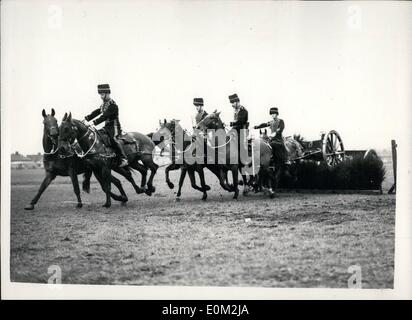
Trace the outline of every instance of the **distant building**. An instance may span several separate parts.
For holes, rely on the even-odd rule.
[[[44,167],[43,162],[43,156],[39,151],[39,153],[31,155],[27,155],[26,157],[33,161],[34,161],[38,168],[42,168]]]
[[[14,169],[31,169],[38,168],[38,166],[34,161],[29,158],[22,155],[18,152],[13,153],[15,154],[11,154],[11,168]]]

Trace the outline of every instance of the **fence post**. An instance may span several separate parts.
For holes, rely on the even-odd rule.
[[[392,154],[393,169],[394,179],[394,183],[390,189],[389,188],[388,194],[396,193],[396,186],[397,168],[397,149],[396,151],[397,145],[395,140],[391,140]]]

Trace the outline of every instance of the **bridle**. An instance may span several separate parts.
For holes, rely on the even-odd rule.
[[[52,142],[52,150],[49,152],[44,152],[45,155],[53,155],[57,153],[57,152],[60,148],[58,145],[57,149],[55,149],[56,145],[56,142],[55,144],[54,139],[50,134],[51,129],[55,128],[54,126],[49,128],[46,135],[48,139]]]
[[[97,134],[96,129],[92,129],[92,127],[91,126],[87,126],[87,130],[83,136],[76,140],[79,142],[84,138],[87,136],[89,131],[94,134],[94,140],[90,147],[86,152],[78,153],[75,147],[74,148],[75,141],[72,142],[74,143],[68,143],[73,147],[74,151],[79,158],[83,158],[87,156],[93,148],[97,141]],[[74,127],[77,131],[77,127],[74,126]],[[73,130],[73,127],[72,128]]]

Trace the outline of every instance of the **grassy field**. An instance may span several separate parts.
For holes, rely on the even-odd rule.
[[[215,286],[314,287],[347,287],[349,265],[359,265],[362,269],[362,284],[364,288],[393,288],[395,205],[395,196],[385,194],[392,183],[391,164],[389,158],[387,176],[384,185],[384,194],[321,194],[281,192],[273,200],[260,193],[233,200],[231,194],[221,190],[215,177],[207,173],[207,180],[212,189],[206,202],[200,200],[201,194],[191,189],[186,181],[181,202],[175,202],[175,190],[169,190],[164,181],[164,171],[160,169],[155,179],[156,193],[151,196],[134,194],[128,182],[122,180],[130,200],[124,207],[114,201],[111,209],[103,209],[104,197],[97,183],[92,183],[91,194],[82,194],[84,208],[75,210],[75,196],[68,178],[57,178],[41,198],[35,210],[30,212],[23,209],[35,194],[43,176],[43,170],[12,170],[11,203],[11,281],[46,283],[49,276],[47,270],[50,265],[59,265],[62,270],[62,282],[76,284],[186,285]],[[177,185],[178,171],[170,176]]]

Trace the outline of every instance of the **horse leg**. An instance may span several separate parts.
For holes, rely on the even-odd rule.
[[[82,207],[82,203],[81,199],[79,186],[77,174],[72,166],[68,170],[69,175],[71,179],[75,195],[76,195],[77,199],[77,208],[81,208]]]
[[[111,203],[110,196],[110,192],[108,197],[108,193],[107,182],[104,180],[107,179],[109,180],[109,187],[111,179],[110,178],[111,174],[108,178],[107,175],[107,169],[105,170],[102,168],[94,168],[93,171],[94,174],[99,183],[100,184],[103,191],[106,195],[106,203],[102,206],[106,207],[110,207]]]
[[[242,176],[243,186],[243,195],[246,196],[248,195],[249,191],[249,185],[247,180],[247,176],[243,174],[244,175],[240,175]]]
[[[185,177],[186,176],[187,168],[183,166],[181,169],[181,174],[179,180],[179,184],[178,191],[176,197],[176,201],[180,201],[181,192],[181,188],[182,188]]]
[[[196,185],[195,172],[193,168],[188,168],[188,172],[192,188],[199,191],[203,192],[204,190],[204,189]]]
[[[210,190],[210,187],[206,185],[205,180],[204,171],[202,166],[198,171],[198,172],[200,179],[202,190],[203,188],[203,193],[202,200],[206,200],[207,198],[207,190]],[[209,187],[209,189],[206,188]]]
[[[275,170],[270,180],[269,178],[269,183],[271,183],[270,194],[270,198],[274,198],[276,193],[276,189],[277,189],[281,173],[282,167],[280,164],[275,164]]]
[[[203,169],[204,169],[202,166],[201,168],[197,170],[201,183],[202,189],[205,189],[203,190],[207,191],[211,190],[211,187],[205,183],[204,173]],[[204,185],[202,185],[202,180],[203,178]]]
[[[181,165],[173,163],[166,167],[165,172],[166,182],[169,188],[172,189],[174,188],[174,184],[170,181],[169,172],[170,171],[176,170],[180,168],[181,166]]]
[[[230,192],[233,191],[234,191],[234,187],[232,182],[232,184],[229,184],[228,176],[228,172],[230,169],[229,170],[225,170],[224,172],[225,182],[228,187]]]
[[[88,169],[86,169],[83,176],[82,190],[87,193],[90,193],[90,181],[92,173],[92,170]]]
[[[140,188],[142,192],[140,193],[146,192],[146,186],[147,172],[147,168],[139,163],[139,162],[136,161],[129,165],[132,167],[132,168],[138,170],[141,175],[141,179]]]
[[[25,207],[24,209],[27,210],[33,210],[38,201],[42,194],[53,180],[54,180],[56,176],[57,175],[48,171],[47,170],[45,178],[43,180],[37,193],[30,203],[30,204]]]
[[[268,170],[267,187],[269,192],[269,196],[272,200],[275,196],[275,191],[274,193],[276,182],[276,168],[274,173]]]
[[[134,188],[136,193],[138,194],[143,193],[143,192],[140,187],[137,186],[133,178],[131,171],[126,169],[122,167],[117,167],[113,169],[116,172],[120,174],[124,177],[131,183]]]
[[[155,188],[153,185],[153,180],[158,168],[158,165],[153,162],[148,166],[151,172],[147,184],[149,192],[148,195],[151,195],[154,191],[155,193]]]
[[[120,181],[115,177],[112,175],[111,174],[110,180],[119,190],[122,194],[123,195],[117,195],[111,192],[110,191],[110,195],[114,200],[119,201],[123,203],[128,201],[128,198],[126,194],[125,194]],[[96,171],[91,171],[94,173],[97,180],[101,186],[103,191],[103,187],[102,185],[103,181],[101,175],[101,173]]]
[[[234,191],[232,187],[232,186],[229,185],[227,179],[227,171],[221,169],[219,173],[219,182],[222,188],[227,191],[231,192]]]
[[[233,180],[233,186],[235,194],[234,193],[233,199],[237,199],[238,197],[239,192],[238,185],[238,169],[239,168],[235,167],[231,169]]]
[[[114,200],[121,201],[122,204],[125,204],[128,200],[128,198],[125,192],[119,179],[118,179],[112,175],[111,176],[111,183],[113,183],[117,188],[121,194],[120,196],[117,195],[111,192],[110,193],[111,196]]]
[[[106,201],[103,207],[109,208],[111,205],[111,197],[110,193],[111,189],[111,172],[110,168],[106,167],[103,167],[102,170],[102,178],[105,190],[104,190],[106,194]]]

